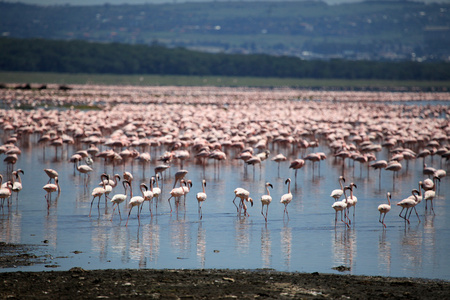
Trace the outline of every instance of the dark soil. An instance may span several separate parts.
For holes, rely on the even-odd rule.
[[[160,299],[223,299],[228,298],[251,299],[259,298],[296,299],[319,299],[323,298],[340,299],[373,299],[377,298],[392,299],[445,299],[450,297],[450,282],[444,281],[401,278],[341,275],[310,273],[289,273],[270,270],[221,270],[217,269],[193,270],[152,270],[148,269],[130,270],[101,270],[87,271],[80,268],[74,268],[68,271],[22,272],[8,272],[0,273],[0,298],[5,299],[38,299],[42,298],[63,299],[100,299],[104,298],[119,299],[139,298]],[[1,258],[0,263],[1,268],[42,262],[46,259],[25,253],[29,249],[23,246],[0,243]]]

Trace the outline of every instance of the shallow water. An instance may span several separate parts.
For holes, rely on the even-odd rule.
[[[421,221],[412,213],[410,225],[398,216],[400,208],[394,204],[409,196],[411,189],[417,188],[418,181],[425,178],[422,172],[422,160],[410,161],[393,181],[393,173],[383,170],[380,183],[377,171],[345,163],[344,173],[348,183],[357,183],[355,194],[358,198],[355,220],[348,230],[340,220],[335,226],[335,214],[332,205],[331,191],[339,187],[338,178],[342,171],[341,160],[335,160],[325,147],[318,147],[314,151],[324,151],[329,158],[312,168],[310,161],[300,170],[296,180],[289,164],[293,157],[282,163],[278,173],[277,164],[269,159],[264,161],[261,168],[248,166],[246,172],[242,161],[232,159],[235,153],[229,152],[227,161],[222,163],[218,171],[211,160],[205,170],[207,200],[203,205],[203,220],[199,219],[195,194],[201,190],[202,166],[194,161],[185,162],[184,168],[189,171],[187,178],[193,180],[193,187],[187,197],[185,207],[182,203],[171,214],[167,199],[173,184],[173,176],[180,166],[174,163],[160,183],[163,192],[151,218],[146,202],[143,208],[139,227],[136,207],[131,212],[129,223],[125,228],[128,208],[121,206],[122,222],[116,212],[111,222],[112,207],[101,199],[99,212],[95,200],[90,218],[91,191],[100,181],[100,174],[106,170],[110,174],[132,171],[135,178],[133,185],[134,193],[139,193],[138,187],[140,182],[148,183],[158,162],[153,157],[151,163],[144,168],[136,163],[116,166],[104,166],[102,160],[97,159],[86,189],[83,176],[76,172],[68,159],[75,150],[70,147],[56,158],[54,149],[46,149],[31,145],[24,149],[15,169],[21,168],[26,172],[22,177],[24,187],[17,200],[13,197],[12,205],[0,211],[0,240],[4,242],[40,245],[34,254],[47,255],[45,264],[4,269],[0,272],[19,271],[66,270],[74,267],[89,269],[132,268],[244,268],[248,269],[269,268],[284,271],[339,273],[334,267],[343,266],[350,269],[344,274],[432,278],[450,280],[450,259],[447,252],[450,248],[449,204],[446,198],[450,193],[449,176],[442,179],[438,196],[434,201],[436,216],[426,211],[424,201],[417,206]],[[232,201],[236,187],[242,187],[250,191],[255,204],[249,208],[250,217],[238,217]],[[48,179],[43,168],[54,168],[60,173],[61,194],[58,199],[54,194],[48,210],[43,187]],[[267,225],[261,215],[260,195],[265,194],[265,181],[273,183],[272,198]],[[386,217],[387,230],[378,221],[377,205],[387,203],[386,194],[389,190],[392,195],[392,208]],[[293,201],[288,205],[289,219],[283,215],[284,206],[278,200],[288,190],[284,180],[289,176],[292,180]],[[427,165],[440,168],[439,157],[427,158]],[[290,149],[271,149],[271,156],[281,152],[287,155]],[[386,159],[388,153],[384,150],[377,154],[378,159]],[[122,193],[124,188],[119,184],[112,193]],[[6,174],[6,165],[2,165],[2,174]]]

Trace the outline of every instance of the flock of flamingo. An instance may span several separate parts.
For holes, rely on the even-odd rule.
[[[171,199],[175,199],[176,207],[185,200],[193,182],[187,179],[188,170],[183,167],[189,162],[196,161],[204,167],[213,160],[215,172],[220,172],[220,166],[230,161],[242,160],[247,173],[247,166],[261,166],[265,160],[276,162],[280,171],[280,163],[294,157],[289,166],[297,181],[297,172],[310,162],[314,172],[316,164],[330,157],[341,162],[336,164],[343,171],[351,161],[375,170],[392,171],[394,187],[397,173],[412,159],[422,159],[424,179],[411,192],[411,196],[397,203],[401,208],[399,216],[409,223],[413,210],[421,221],[415,207],[423,200],[434,214],[433,200],[436,196],[436,186],[446,174],[445,168],[450,157],[450,110],[448,105],[405,105],[403,101],[450,101],[450,93],[333,92],[301,90],[285,88],[274,89],[195,87],[110,87],[81,85],[65,92],[56,89],[38,90],[2,89],[0,93],[4,106],[0,111],[0,121],[3,143],[0,147],[7,170],[0,178],[2,185],[0,191],[1,205],[10,205],[13,192],[19,194],[22,188],[21,174],[27,172],[14,167],[21,156],[21,148],[34,144],[43,149],[54,148],[55,158],[65,149],[71,154],[67,161],[74,164],[74,170],[84,176],[84,182],[87,187],[94,169],[104,167],[98,186],[92,189],[89,218],[96,198],[99,209],[101,196],[113,206],[111,222],[116,210],[121,218],[120,206],[125,202],[128,209],[127,226],[134,207],[140,224],[140,213],[147,202],[152,216],[153,199],[158,199],[162,193],[158,183],[170,167],[178,167],[168,201],[172,213]],[[339,189],[330,188],[337,225],[339,211],[346,228],[351,225],[350,208],[355,212],[357,186],[352,181],[345,187],[346,177],[339,176]],[[139,183],[140,194],[133,193],[133,174],[129,172],[111,175],[106,172],[107,167],[138,163],[145,167],[152,160],[159,161],[148,183]],[[249,216],[247,204],[254,201],[247,189],[236,187],[233,202],[239,215]],[[50,168],[44,170],[50,180],[43,186],[48,207],[53,193],[61,193],[58,171]],[[272,201],[270,193],[271,183],[266,182],[266,193],[260,197],[262,217],[268,223],[268,208]],[[288,205],[292,200],[291,177],[284,180],[288,192],[278,200],[284,207],[284,216],[289,218]],[[378,206],[379,221],[386,229],[385,216],[391,209],[391,193],[387,192],[386,201]],[[207,199],[207,183],[204,178],[200,183],[203,191],[196,194],[199,218],[203,218],[202,205]],[[439,167],[435,168],[427,165],[427,159],[437,157]],[[377,154],[387,148],[388,159],[378,159]],[[328,149],[327,153],[314,151],[319,144]],[[115,192],[120,181],[125,193]]]

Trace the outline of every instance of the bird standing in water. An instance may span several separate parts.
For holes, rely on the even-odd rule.
[[[267,222],[268,214],[268,207],[272,200],[272,197],[270,196],[269,185],[273,190],[273,187],[271,183],[267,182],[265,185],[267,192],[267,194],[261,196],[261,200],[262,206],[261,213],[265,219],[266,223]],[[266,204],[266,212],[264,215],[263,209]]]
[[[280,203],[284,204],[285,208],[284,209],[284,214],[286,214],[289,219],[288,211],[287,210],[287,206],[291,201],[293,197],[291,192],[290,190],[290,186],[291,180],[289,177],[287,180],[286,178],[285,184],[288,184],[288,192],[281,197]],[[284,218],[284,215],[283,216]]]
[[[202,192],[198,192],[196,196],[198,203],[198,211],[200,215],[200,221],[202,218],[202,209],[201,207],[203,202],[206,200],[207,196],[205,190],[206,185],[206,181],[204,178],[202,181]]]
[[[379,222],[383,224],[384,228],[386,228],[386,224],[384,222],[385,217],[387,213],[391,210],[391,205],[390,201],[391,197],[391,194],[388,192],[387,194],[388,204],[381,204],[378,206],[378,210],[380,213]],[[380,217],[383,215],[383,218]]]

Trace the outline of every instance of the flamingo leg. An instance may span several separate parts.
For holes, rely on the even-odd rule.
[[[91,217],[92,206],[95,199],[95,196],[94,196],[91,202],[90,209],[89,217]],[[48,203],[48,198],[47,201]]]
[[[152,216],[153,216],[151,207],[152,205],[152,200],[150,200],[149,203],[149,210],[152,218]]]
[[[285,204],[285,212],[289,220],[289,216],[287,208],[287,204]]]
[[[140,211],[139,208],[137,214],[138,219],[138,223],[140,227]],[[141,204],[141,208],[143,205],[144,204]]]
[[[408,223],[409,225],[410,223],[409,218],[405,217],[408,215],[409,208],[407,208],[405,214],[404,218]]]
[[[239,208],[238,207],[235,203],[236,198],[238,197],[236,195],[234,199],[233,198],[233,203],[237,209],[237,212],[239,212]]]
[[[113,207],[112,215],[110,221],[112,221],[114,214],[115,210],[118,205],[118,203],[116,207],[113,206],[116,204],[114,202],[112,207]]]
[[[416,208],[414,206],[413,208],[419,221],[420,223],[421,221],[417,212]],[[409,219],[412,212],[412,208],[409,214],[408,219]]]
[[[133,206],[131,206],[129,212],[126,224],[125,226],[127,227],[127,226],[129,219]]]
[[[348,218],[348,217],[346,213],[346,211],[344,208],[343,212],[344,210],[344,218],[342,218],[342,210],[341,213],[341,221],[345,223],[344,224],[348,227],[350,227],[348,223],[343,220]]]
[[[404,209],[403,207],[399,214],[399,217],[403,218],[405,218],[401,215]]]
[[[170,209],[170,213],[172,213],[172,207],[170,201],[170,199],[173,197],[171,196],[168,200],[171,211]]]
[[[385,220],[386,213],[382,213],[380,211],[380,217],[379,222],[383,224],[386,229],[386,224],[384,222],[384,218]],[[383,214],[383,218],[381,220],[381,215]]]

